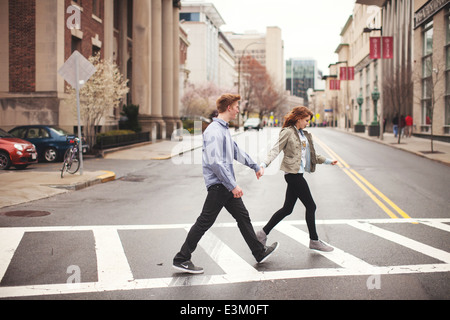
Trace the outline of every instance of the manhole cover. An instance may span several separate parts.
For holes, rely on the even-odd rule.
[[[50,212],[45,211],[27,210],[29,211],[24,210],[22,211],[12,211],[0,213],[0,215],[6,216],[25,217],[38,217],[50,215]]]
[[[142,176],[127,175],[127,176],[119,178],[119,180],[123,181],[132,182],[143,182],[146,178]]]

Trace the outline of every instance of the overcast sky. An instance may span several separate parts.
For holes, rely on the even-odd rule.
[[[338,61],[337,55],[334,53],[340,42],[340,33],[347,20],[353,12],[355,0],[203,0],[182,0],[182,2],[202,2],[213,3],[226,24],[221,27],[221,31],[232,31],[238,33],[243,33],[248,30],[254,30],[260,33],[265,33],[267,26],[277,26],[281,28],[285,49],[285,60],[292,58],[312,58],[316,60],[319,68],[324,74],[328,74],[328,65]]]

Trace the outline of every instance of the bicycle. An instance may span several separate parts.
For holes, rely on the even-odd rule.
[[[68,173],[74,174],[78,171],[80,166],[79,155],[79,138],[74,138],[69,141],[69,144],[74,144],[68,148],[64,156],[64,160],[62,169],[61,170],[61,178],[63,178],[64,174],[67,170]]]

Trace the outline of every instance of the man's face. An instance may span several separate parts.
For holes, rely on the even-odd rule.
[[[231,104],[229,108],[231,115],[231,119],[236,119],[237,114],[238,116],[239,110],[239,101],[235,101],[232,105]]]

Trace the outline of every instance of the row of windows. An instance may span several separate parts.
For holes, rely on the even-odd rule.
[[[432,119],[432,115],[431,111],[434,103],[439,101],[433,101],[433,92],[435,89],[437,79],[442,79],[438,72],[445,72],[445,113],[444,125],[446,126],[444,132],[449,135],[450,131],[450,6],[445,9],[446,36],[445,51],[445,71],[444,69],[444,65],[438,61],[433,62],[433,29],[434,31],[433,20],[425,24],[422,29],[422,97],[421,131],[428,132]]]

